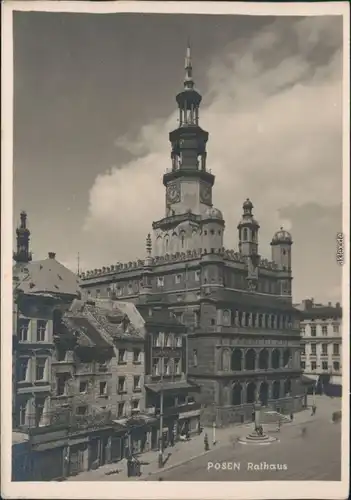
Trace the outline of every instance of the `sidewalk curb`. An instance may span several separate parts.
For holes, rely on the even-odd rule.
[[[150,472],[147,476],[143,477],[141,476],[136,480],[146,480],[151,476],[152,476],[163,473],[163,472],[167,472],[173,469],[181,466],[191,462],[213,451],[213,449],[211,450],[205,451],[198,455],[185,460],[186,461],[181,461],[167,467],[165,467],[154,472]]]

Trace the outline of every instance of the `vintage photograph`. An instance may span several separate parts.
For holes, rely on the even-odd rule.
[[[89,482],[181,481],[204,482],[342,482],[342,460],[343,425],[349,418],[342,398],[348,391],[348,368],[344,350],[349,351],[349,306],[342,275],[348,275],[348,249],[349,185],[345,173],[345,123],[343,115],[349,101],[345,99],[345,20],[341,9],[326,15],[280,15],[278,4],[274,14],[170,12],[156,10],[95,12],[93,2],[84,12],[23,9],[12,12],[13,81],[12,156],[13,202],[6,215],[12,248],[12,296],[6,300],[12,314],[5,332],[9,342],[7,380],[9,386],[10,357],[12,352],[12,409],[3,406],[12,432],[10,481],[20,483],[54,482],[67,489]]]

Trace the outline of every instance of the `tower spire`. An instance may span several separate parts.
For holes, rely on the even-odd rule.
[[[190,41],[188,38],[187,50],[186,48],[185,67],[185,72],[184,87],[187,89],[192,89],[194,86],[194,84],[192,72],[191,51]]]
[[[27,226],[27,214],[24,210],[20,214],[20,225],[17,227],[16,232],[17,248],[13,255],[13,259],[18,263],[27,263],[32,260],[32,256],[29,250],[29,246],[30,232]]]

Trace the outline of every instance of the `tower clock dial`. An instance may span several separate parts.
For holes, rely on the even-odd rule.
[[[171,204],[176,203],[180,201],[180,188],[179,184],[175,183],[174,183],[167,185],[166,194],[167,204]]]
[[[212,200],[212,196],[211,187],[207,185],[203,184],[200,187],[200,201],[203,203],[207,204],[211,204]]]

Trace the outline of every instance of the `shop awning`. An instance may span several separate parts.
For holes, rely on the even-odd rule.
[[[200,409],[196,410],[194,410],[182,413],[179,414],[179,420],[195,417],[200,416]]]
[[[316,384],[316,380],[303,375],[301,377],[301,383],[305,385],[314,385]]]
[[[160,383],[160,382],[153,384],[145,384],[145,387],[151,391],[156,393],[160,393],[162,391],[174,391],[178,392],[182,390],[194,390],[194,391],[198,389],[198,386],[185,381],[180,381],[178,382],[166,382]]]

